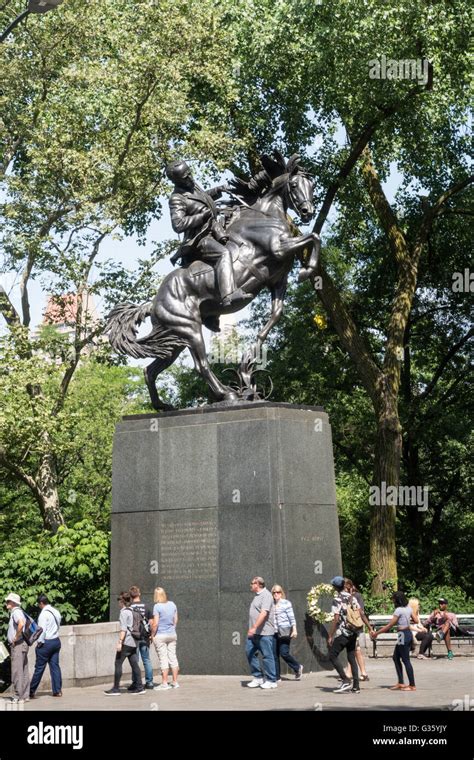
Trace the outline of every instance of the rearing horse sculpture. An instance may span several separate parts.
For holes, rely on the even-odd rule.
[[[197,371],[206,381],[216,399],[231,402],[239,401],[235,389],[221,383],[211,369],[208,361],[202,331],[203,319],[240,310],[249,302],[235,303],[226,308],[222,306],[216,285],[214,268],[197,260],[188,266],[174,271],[165,277],[153,301],[140,305],[126,304],[115,307],[110,314],[107,329],[111,345],[116,351],[136,358],[153,357],[154,361],[144,369],[144,374],[153,407],[158,410],[173,408],[160,400],[156,387],[156,377],[171,365],[185,348],[189,348]],[[303,223],[308,223],[313,214],[313,182],[299,164],[297,155],[292,156],[287,163],[279,153],[274,152],[274,159],[264,156],[265,167],[271,169],[271,186],[250,206],[243,205],[231,220],[226,230],[229,237],[227,245],[232,253],[236,286],[255,297],[262,289],[269,288],[272,300],[272,312],[267,322],[258,335],[254,350],[258,350],[282,314],[288,274],[293,266],[295,256],[310,246],[314,249],[311,256],[313,269],[316,264],[320,243],[317,233],[295,236],[287,215],[289,206],[297,213]],[[137,328],[147,317],[151,317],[152,331],[143,338],[137,338]]]

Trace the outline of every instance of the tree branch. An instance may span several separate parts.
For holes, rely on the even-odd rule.
[[[11,302],[10,299],[3,286],[0,283],[0,312],[9,326],[19,326],[21,323],[20,316]]]
[[[322,302],[329,317],[337,332],[342,345],[353,361],[358,370],[362,381],[367,392],[376,409],[379,405],[379,393],[378,389],[382,378],[382,373],[371,357],[370,350],[358,332],[356,326],[331,278],[319,261],[317,273],[322,278],[323,288],[315,290]]]
[[[334,444],[343,454],[348,460],[355,468],[359,474],[370,487],[372,481],[371,477],[367,477],[363,469],[360,464],[357,460],[353,455],[350,449],[335,439]]]
[[[12,473],[26,485],[28,486],[33,493],[37,496],[39,495],[39,489],[34,479],[29,475],[16,463],[9,459],[4,448],[0,446],[0,466],[8,470]]]
[[[474,334],[474,328],[471,328],[463,337],[463,338],[453,345],[441,361],[430,382],[418,398],[418,401],[426,399],[433,391],[446,367],[451,360],[470,339]]]
[[[407,242],[401,229],[395,213],[388,201],[373,162],[371,152],[367,145],[362,152],[362,174],[372,203],[382,228],[387,236],[392,253],[398,264],[403,264],[407,256]]]
[[[361,132],[354,142],[351,139],[352,147],[348,157],[339,171],[337,176],[328,188],[320,210],[315,223],[313,227],[313,231],[319,234],[326,220],[335,197],[337,193],[376,131],[381,124],[393,115],[405,104],[413,97],[418,95],[424,92],[417,87],[408,92],[406,96],[400,102],[384,108],[380,108],[379,114],[371,121],[363,127]]]
[[[26,265],[21,277],[20,286],[22,313],[22,322],[23,326],[28,327],[31,320],[31,316],[28,295],[28,287],[27,289],[28,282],[35,260],[31,251],[28,255]]]
[[[55,417],[60,412],[64,405],[65,400],[69,387],[71,381],[79,362],[82,350],[86,345],[103,332],[103,324],[90,333],[75,345],[75,351],[74,355],[71,359],[61,381],[57,400],[51,413]]]
[[[452,196],[458,193],[474,182],[474,175],[470,175],[455,183],[437,198],[434,204],[428,207],[425,212],[420,226],[414,248],[414,250],[422,248],[426,241],[431,231],[434,222],[442,211],[445,204]]]

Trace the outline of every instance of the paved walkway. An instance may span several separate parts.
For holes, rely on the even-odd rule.
[[[334,694],[332,690],[338,686],[335,671],[327,671],[305,674],[299,683],[288,677],[275,690],[248,689],[243,686],[251,679],[247,676],[181,676],[181,688],[162,692],[148,691],[142,696],[131,696],[125,691],[118,697],[106,697],[103,692],[110,685],[66,689],[61,700],[45,695],[25,704],[24,711],[82,710],[86,711],[117,710],[145,710],[149,711],[190,710],[332,710],[336,709],[415,710],[419,709],[446,710],[474,698],[474,658],[459,657],[450,662],[445,659],[420,661],[413,660],[417,688],[416,692],[389,691],[389,687],[396,681],[392,659],[369,660],[367,664],[370,681],[362,683],[359,696],[348,693]],[[124,690],[129,683],[129,676],[126,672],[123,684]]]

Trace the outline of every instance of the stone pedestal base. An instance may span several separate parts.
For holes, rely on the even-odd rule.
[[[247,674],[245,651],[249,607],[252,597],[248,584],[253,576],[262,575],[270,589],[275,582],[282,585],[294,606],[299,634],[292,646],[293,655],[308,669],[318,669],[318,653],[313,645],[313,627],[306,619],[306,594],[311,586],[329,580],[342,569],[336,504],[331,431],[326,413],[322,409],[266,402],[226,408],[219,407],[128,417],[118,424],[114,441],[111,582],[111,620],[118,616],[117,594],[132,584],[140,586],[143,600],[152,602],[154,587],[163,586],[178,608],[178,658],[184,674]]]

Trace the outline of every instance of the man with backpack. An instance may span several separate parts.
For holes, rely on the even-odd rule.
[[[29,700],[30,686],[30,681],[28,667],[28,645],[23,636],[26,625],[26,616],[24,612],[21,608],[21,597],[17,594],[11,593],[5,598],[6,606],[10,614],[7,636],[7,640],[10,647],[11,667],[11,677],[14,694],[10,701],[18,704]]]
[[[50,604],[47,595],[40,594],[37,601],[41,611],[38,620],[38,625],[43,629],[37,641],[35,670],[30,687],[30,699],[34,698],[47,664],[49,665],[53,697],[62,697],[62,677],[59,662],[59,653],[62,645],[59,636],[61,617],[60,612]]]
[[[372,627],[355,597],[350,593],[344,590],[345,580],[342,576],[337,576],[331,580],[331,584],[338,593],[334,598],[331,610],[334,616],[332,625],[328,640],[329,650],[329,659],[338,673],[342,681],[341,685],[333,692],[338,693],[343,693],[347,691],[356,694],[360,693],[358,668],[355,653],[358,635],[363,629],[364,622],[372,632]],[[352,677],[352,685],[350,680],[345,674],[343,667],[338,658],[343,649],[347,649],[347,656],[351,667]]]
[[[131,609],[139,612],[142,618],[141,637],[138,641],[138,651],[141,657],[143,663],[145,674],[145,689],[152,690],[158,685],[153,682],[153,669],[150,656],[151,632],[151,628],[153,621],[153,609],[141,601],[141,593],[138,586],[131,586],[129,590],[131,598]]]
[[[117,646],[117,650],[115,662],[114,683],[112,688],[104,692],[107,696],[116,696],[120,695],[120,682],[122,674],[123,661],[128,658],[132,671],[132,686],[128,693],[136,695],[146,693],[142,683],[137,652],[137,644],[141,636],[140,625],[141,614],[137,610],[133,611],[130,607],[131,599],[129,592],[122,592],[118,598],[120,609],[119,621],[120,625],[119,640]]]

